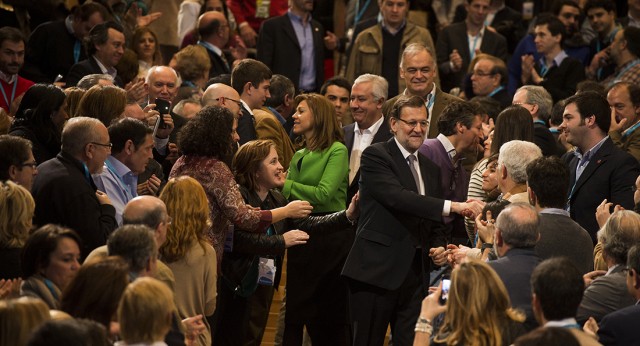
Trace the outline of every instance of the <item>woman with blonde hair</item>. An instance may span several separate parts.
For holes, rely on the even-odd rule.
[[[178,73],[182,80],[182,84],[178,92],[178,96],[174,103],[178,103],[180,100],[192,97],[200,98],[209,78],[209,71],[211,67],[211,61],[206,49],[202,46],[198,45],[189,45],[182,49],[174,55],[175,64],[174,68]]]
[[[110,85],[94,85],[84,94],[79,103],[77,113],[75,116],[95,118],[100,120],[107,128],[113,120],[124,116],[124,113],[127,102],[126,90]]]
[[[353,232],[336,232],[312,237],[304,247],[294,247],[289,250],[287,273],[287,307],[284,336],[285,342],[297,343],[301,340],[303,326],[307,326],[313,343],[326,343],[336,345],[349,344],[349,327],[346,297],[348,293],[346,283],[340,278],[340,273],[353,241]],[[313,206],[313,215],[322,215],[342,210],[346,206],[348,178],[348,151],[343,142],[343,131],[339,124],[335,113],[335,109],[329,100],[318,94],[304,94],[296,97],[293,132],[304,137],[301,143],[305,148],[295,152],[281,193],[289,200],[297,199],[307,201]],[[324,288],[333,287],[329,290]]]
[[[525,319],[524,314],[512,308],[506,288],[494,270],[484,262],[471,261],[463,263],[452,271],[448,296],[445,305],[440,305],[440,299],[443,294],[442,285],[423,300],[420,315],[415,328],[414,346],[419,345],[471,345],[486,346],[509,345],[519,336],[527,332],[522,323]],[[444,320],[435,332],[431,322],[441,313],[445,313]]]
[[[32,220],[35,208],[35,202],[29,191],[23,187],[11,181],[0,182],[0,279],[13,279],[20,278],[22,275],[20,268],[20,258],[22,249],[26,242],[30,231],[32,227]]]
[[[18,299],[0,300],[0,346],[25,346],[31,334],[41,325],[50,319],[49,309],[45,303],[38,299],[27,297],[23,297]]]
[[[136,280],[127,287],[119,303],[117,314],[120,327],[120,334],[123,340],[122,342],[117,342],[115,346],[138,345],[152,345],[165,341],[165,336],[169,331],[171,327],[173,313],[175,309],[172,291],[163,283],[155,279],[148,277],[143,277]]]
[[[181,176],[169,180],[159,197],[166,205],[167,213],[172,217],[172,221],[168,228],[165,241],[159,250],[162,261],[171,269],[175,277],[175,300],[178,312],[182,319],[198,315],[209,316],[213,315],[216,306],[217,284],[217,262],[215,249],[206,241],[205,233],[210,225],[208,200],[205,191],[198,181],[188,176]],[[211,345],[211,329],[206,318],[202,320],[208,330],[200,335],[198,341],[198,345]]]

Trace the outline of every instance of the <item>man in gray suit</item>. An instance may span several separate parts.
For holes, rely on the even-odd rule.
[[[553,257],[567,257],[572,263],[583,275],[593,270],[593,245],[589,233],[569,217],[569,213],[564,209],[567,199],[567,192],[569,188],[569,172],[562,160],[556,157],[541,157],[530,163],[526,169],[529,201],[538,210],[540,221],[540,239],[535,246],[535,250],[539,257],[543,260]]]

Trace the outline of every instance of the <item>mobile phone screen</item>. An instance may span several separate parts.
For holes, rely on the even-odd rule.
[[[440,301],[443,305],[444,304],[448,298],[450,286],[451,282],[450,279],[443,279],[442,282],[442,291],[440,299]]]

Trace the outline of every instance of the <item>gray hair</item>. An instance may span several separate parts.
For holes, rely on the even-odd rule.
[[[521,87],[516,91],[524,90],[527,92],[526,97],[526,103],[538,106],[538,117],[546,123],[550,117],[553,105],[553,101],[552,97],[548,91],[544,87],[540,86],[530,85],[526,85]]]
[[[601,230],[598,233],[598,239],[603,245],[603,254],[614,260],[615,264],[626,264],[629,249],[640,242],[640,215],[630,210],[622,210],[613,213]]]
[[[131,272],[135,273],[139,273],[145,269],[150,259],[156,259],[158,254],[158,250],[154,235],[154,231],[148,227],[143,225],[126,225],[119,228],[111,234],[107,242],[108,252],[109,256],[121,256],[128,264]]]
[[[508,176],[517,184],[525,184],[527,180],[527,176],[526,169],[529,164],[542,156],[541,149],[535,144],[530,142],[517,140],[512,140],[502,145],[499,151],[498,166],[506,166]]]
[[[172,111],[176,114],[183,116],[183,109],[186,104],[192,104],[202,106],[201,102],[199,100],[192,98],[188,98],[180,101],[173,107]]]
[[[377,75],[371,74],[362,74],[354,81],[353,86],[357,84],[370,82],[372,85],[372,94],[375,100],[377,101],[381,99],[386,100],[388,96],[388,83],[385,78]]]
[[[526,203],[514,203],[508,205],[498,216],[495,224],[496,228],[500,230],[504,243],[514,248],[519,248],[534,247],[539,237],[539,217],[534,207]]]
[[[180,80],[178,73],[172,67],[160,65],[155,65],[157,66],[152,66],[148,71],[145,77],[145,83],[149,84],[150,77],[160,69],[167,69],[171,71],[172,71],[176,78],[176,83],[179,87],[180,83],[179,84]]]
[[[408,45],[404,50],[401,56],[400,64],[400,68],[402,68],[405,58],[411,57],[416,55],[421,52],[425,51],[431,56],[435,63],[436,56],[434,52],[433,52],[431,48],[422,43],[416,42]]]
[[[114,83],[114,79],[111,75],[107,74],[90,74],[81,78],[78,82],[76,86],[77,87],[81,89],[87,90],[96,85],[98,85],[100,80],[106,80],[112,82],[110,83]]]
[[[86,145],[92,142],[100,140],[99,135],[97,130],[100,126],[104,127],[101,121],[97,119],[88,117],[74,117],[69,119],[65,125],[62,132],[62,144],[61,149],[66,152],[74,156],[82,154]]]

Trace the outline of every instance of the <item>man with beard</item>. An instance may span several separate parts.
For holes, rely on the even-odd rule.
[[[3,96],[0,100],[0,106],[8,113],[12,102],[18,97],[26,92],[27,89],[35,83],[17,75],[24,63],[25,45],[25,41],[24,37],[20,31],[11,27],[4,27],[0,29],[0,90]]]

